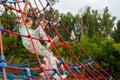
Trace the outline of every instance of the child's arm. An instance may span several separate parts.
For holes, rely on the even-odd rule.
[[[48,21],[43,18],[41,18],[41,23],[40,24],[43,30],[45,30],[46,27],[48,27],[47,23],[48,25]]]
[[[22,19],[20,23],[20,27],[22,27],[23,26],[26,19],[27,13],[27,7],[29,3],[30,0],[26,0],[24,8],[22,15]]]

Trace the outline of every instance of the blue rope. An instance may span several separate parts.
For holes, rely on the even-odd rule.
[[[7,66],[6,59],[5,61],[4,55],[0,55],[0,68],[6,68]]]
[[[2,28],[4,27],[0,25],[0,31],[5,30]]]
[[[9,66],[20,67],[25,67],[30,66],[34,64],[35,64],[39,63],[36,61],[30,64],[16,64],[18,65],[14,64],[8,64]],[[27,61],[27,60],[26,59],[26,61]]]
[[[49,3],[48,1],[46,6],[49,6],[50,5],[50,1]]]

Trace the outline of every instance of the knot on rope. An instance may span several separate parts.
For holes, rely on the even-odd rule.
[[[113,78],[114,77],[110,75],[109,78],[109,80],[112,80]]]
[[[51,27],[52,27],[52,23],[49,21],[48,22],[48,26]]]
[[[89,57],[89,61],[94,62],[93,58]]]
[[[51,40],[49,39],[46,41],[51,42]]]
[[[42,64],[40,67],[41,72],[42,71],[44,70],[44,66]]]
[[[75,43],[78,44],[78,40],[74,40]]]
[[[62,22],[61,18],[59,21],[60,25]]]
[[[48,1],[46,6],[49,6],[50,5],[50,1],[49,3]]]
[[[57,66],[59,67],[64,63],[64,59],[63,57],[60,61],[60,62]]]
[[[27,77],[31,77],[30,69],[28,68],[24,68],[24,72]]]
[[[64,65],[65,68],[69,68],[69,65],[65,64]]]
[[[27,37],[30,38],[32,37],[29,33]]]
[[[16,8],[16,2],[13,3]]]
[[[22,10],[17,10],[17,12],[22,13]]]
[[[4,30],[3,26],[0,25],[0,31]]]
[[[53,71],[54,71],[53,76],[56,74],[60,76],[60,73],[58,69],[56,68],[54,68]]]
[[[6,59],[5,61],[4,55],[0,55],[0,68],[6,68],[7,66]]]
[[[10,17],[11,16],[7,16],[5,17],[9,19]]]
[[[65,46],[68,44],[64,41],[63,44]]]
[[[23,0],[23,2],[26,2],[26,0]]]
[[[85,64],[89,62],[92,62],[93,64],[94,60],[90,57],[81,63]]]
[[[38,15],[35,15],[34,18],[37,19],[38,19]]]
[[[88,62],[87,67],[93,69],[94,67],[89,63]]]
[[[94,61],[90,56],[89,58],[82,62],[82,64],[83,64],[87,67],[92,69],[95,68],[91,65]]]
[[[75,69],[75,71],[80,72],[80,70],[75,66],[73,66],[73,69]]]

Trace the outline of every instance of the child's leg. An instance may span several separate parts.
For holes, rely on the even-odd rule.
[[[42,38],[44,40],[48,40],[47,34],[45,33],[41,26],[38,26],[35,31],[34,30],[33,36],[37,38]]]
[[[32,43],[30,40],[28,40],[26,48],[27,50],[29,50],[31,53],[35,53],[36,50],[36,53],[38,53],[40,56],[46,57],[50,61],[50,65],[52,68],[56,68],[57,67],[56,61],[55,61],[54,56],[52,55],[52,53],[49,52],[44,46],[42,46],[42,44],[39,42],[39,40],[35,40],[33,39],[32,41],[33,41],[34,45]],[[34,50],[35,47],[35,50]],[[33,47],[33,46],[35,46]]]
[[[51,42],[56,43],[58,42],[59,38],[57,35],[55,38],[53,38]],[[52,48],[51,43],[49,41],[47,44],[47,48],[50,49]]]
[[[39,25],[34,32],[33,36],[37,38],[42,38],[44,40],[48,40],[49,39],[47,35],[44,31]],[[51,40],[51,42],[44,41],[47,43],[47,48],[52,48],[51,43],[52,42],[57,43],[59,39],[59,37],[57,36]]]
[[[53,38],[52,42],[57,43],[59,39],[59,37],[57,36],[54,38]]]

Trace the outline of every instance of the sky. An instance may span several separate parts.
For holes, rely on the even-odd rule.
[[[53,8],[58,9],[60,13],[65,13],[70,12],[74,15],[78,13],[80,13],[80,14],[84,11],[87,6],[89,6],[92,8],[90,9],[98,10],[101,15],[102,13],[104,8],[107,6],[111,15],[116,17],[118,17],[116,18],[120,20],[120,0],[59,0],[59,2],[54,5]],[[46,6],[46,4],[45,0],[41,0],[43,4],[45,4]],[[34,0],[30,0],[30,1],[34,6]],[[23,7],[22,5],[21,8]],[[11,1],[13,0],[9,0]]]
[[[60,13],[65,13],[70,12],[74,15],[78,13],[79,11],[79,13],[84,11],[87,6],[90,6],[92,8],[90,9],[98,10],[100,14],[101,13],[102,13],[104,8],[107,6],[109,10],[109,13],[113,16],[117,17],[117,19],[120,19],[120,0],[59,0],[59,2],[54,5],[53,8],[58,9]]]

